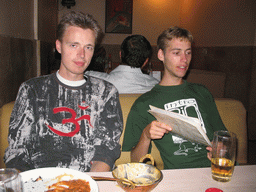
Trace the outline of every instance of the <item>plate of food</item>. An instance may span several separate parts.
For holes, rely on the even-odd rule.
[[[20,173],[22,179],[23,185],[23,191],[26,192],[35,192],[33,191],[42,192],[49,192],[64,191],[66,192],[71,191],[75,191],[80,192],[78,191],[89,192],[98,192],[98,187],[96,181],[91,178],[88,174],[76,170],[65,168],[53,168],[49,167],[51,168],[43,168],[35,169],[27,171]]]

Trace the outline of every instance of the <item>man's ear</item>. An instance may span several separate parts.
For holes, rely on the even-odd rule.
[[[55,46],[56,44],[56,49],[61,55],[61,41],[57,40],[56,39]]]
[[[164,60],[164,53],[162,49],[160,49],[159,48],[158,53],[157,55],[159,60],[163,62]]]

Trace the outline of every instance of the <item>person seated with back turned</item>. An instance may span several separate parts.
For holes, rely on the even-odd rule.
[[[193,143],[172,133],[172,127],[157,121],[148,111],[150,105],[169,111],[176,112],[187,116],[194,117],[199,119],[203,128],[210,140],[212,140],[214,131],[221,130],[226,130],[219,114],[213,97],[206,87],[202,85],[186,82],[183,78],[188,70],[192,55],[191,45],[193,41],[192,35],[188,30],[177,27],[172,27],[162,32],[157,41],[158,56],[159,60],[163,62],[164,68],[164,74],[162,79],[159,84],[155,86],[152,90],[144,94],[137,99],[133,105],[127,119],[122,148],[123,151],[131,151],[131,161],[136,162],[146,154],[151,152],[151,141],[153,141],[160,152],[161,157],[163,161],[165,170],[166,169],[209,167],[211,165],[210,156],[211,147],[207,147],[198,143]]]
[[[4,161],[7,167],[12,167],[22,171],[39,168],[48,167],[61,167],[75,169],[83,172],[90,171],[110,171],[114,166],[114,162],[120,155],[120,146],[119,141],[123,126],[122,113],[119,101],[119,95],[117,89],[109,82],[96,78],[84,75],[84,71],[88,66],[93,55],[95,45],[100,38],[102,31],[98,24],[91,15],[73,11],[64,15],[58,26],[57,31],[56,49],[61,55],[61,63],[58,71],[49,75],[33,78],[23,83],[20,87],[12,113],[10,120],[8,141],[9,145],[5,152]]]
[[[124,39],[121,45],[120,55],[122,63],[108,74],[99,72],[91,71],[86,71],[86,74],[92,76],[100,78],[110,82],[117,88],[120,94],[139,93],[144,93],[152,89],[159,81],[153,77],[147,74],[143,74],[141,70],[149,61],[151,57],[152,53],[152,48],[148,40],[144,36],[140,35],[131,35]]]
[[[100,46],[96,46],[95,49],[94,54],[91,60],[91,62],[87,69],[86,70],[86,71],[90,71],[105,72],[105,68],[106,54],[106,49],[105,51],[104,47]]]

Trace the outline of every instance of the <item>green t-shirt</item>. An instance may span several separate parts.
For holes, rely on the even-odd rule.
[[[209,91],[202,85],[185,82],[181,85],[175,86],[163,86],[157,85],[150,91],[144,94],[137,99],[133,105],[127,119],[123,145],[122,148],[123,151],[130,151],[138,142],[144,128],[156,118],[148,112],[150,105],[170,111],[176,112],[185,115],[192,117],[196,117],[200,120],[201,124],[210,140],[212,140],[214,131],[219,130],[226,130],[217,109],[214,99]],[[152,140],[155,144],[160,152],[163,161],[165,169],[192,168],[203,167],[209,167],[211,164],[207,156],[206,146],[188,141],[183,138],[176,136],[169,132],[160,139]],[[151,146],[149,152],[151,151]]]

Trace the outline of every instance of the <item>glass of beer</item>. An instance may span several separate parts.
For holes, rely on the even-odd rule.
[[[211,168],[212,174],[212,178],[217,181],[223,182],[227,182],[230,181],[234,170],[235,159],[236,155],[236,136],[234,133],[226,131],[215,131],[214,134],[212,148]]]
[[[21,177],[17,169],[11,168],[2,168],[4,169],[0,169],[0,192],[22,192],[22,184]]]

